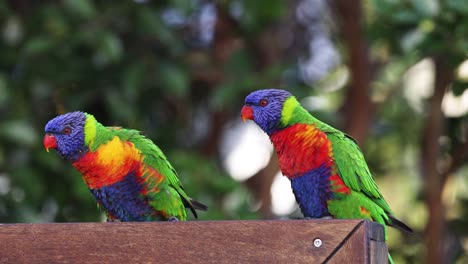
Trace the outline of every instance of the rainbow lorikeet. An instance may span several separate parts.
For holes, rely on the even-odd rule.
[[[158,146],[135,130],[116,127],[106,127],[99,123],[92,115],[82,112],[71,112],[56,117],[48,122],[45,127],[45,135],[43,143],[46,150],[55,149],[62,158],[71,161],[73,166],[82,174],[84,180],[98,204],[106,213],[109,221],[151,221],[164,220],[185,221],[187,216],[185,208],[190,208],[195,217],[198,217],[195,209],[206,210],[206,206],[188,197],[184,190],[176,172]]]
[[[293,192],[304,216],[308,218],[321,218],[325,217],[369,219],[384,225],[388,225],[408,232],[412,232],[411,228],[394,217],[392,211],[379,191],[356,141],[348,135],[320,121],[314,117],[287,91],[276,89],[267,89],[253,92],[247,96],[241,114],[243,120],[249,119],[254,121],[269,137],[276,151],[281,172],[290,180]]]

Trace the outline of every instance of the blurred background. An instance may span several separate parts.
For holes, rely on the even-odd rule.
[[[47,121],[58,114],[76,110],[91,112],[102,124],[129,127],[140,130],[159,145],[177,170],[189,195],[209,205],[210,211],[200,214],[201,219],[248,219],[301,218],[287,179],[281,176],[269,139],[251,122],[241,123],[240,112],[244,97],[253,90],[271,87],[288,88],[317,117],[350,134],[357,139],[380,188],[396,215],[415,229],[414,236],[390,230],[388,245],[396,263],[467,263],[468,237],[468,114],[468,0],[331,0],[259,1],[237,0],[227,1],[181,0],[153,1],[148,0],[120,1],[66,0],[58,1],[2,0],[0,8],[0,222],[57,222],[102,221],[103,217],[78,173],[55,153],[46,153],[42,146],[43,128]]]

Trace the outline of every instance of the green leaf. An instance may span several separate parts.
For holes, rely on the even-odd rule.
[[[161,88],[173,95],[178,96],[185,96],[188,91],[189,86],[189,82],[188,77],[185,71],[180,67],[175,65],[167,64],[162,64],[159,71],[158,76],[160,80]]]
[[[463,94],[466,89],[468,89],[468,82],[456,81],[455,80],[451,86],[451,89],[453,93],[455,96],[459,96]]]
[[[96,11],[94,5],[93,7],[93,2],[92,2],[88,0],[65,0],[63,1],[65,9],[71,13],[76,16],[84,19],[88,19],[95,16],[97,12]]]
[[[417,29],[415,29],[410,31],[403,35],[401,39],[401,46],[404,51],[408,52],[417,48],[419,44],[420,44],[424,41],[426,34],[421,31]]]
[[[4,26],[3,27],[3,38],[6,43],[13,46],[17,44],[22,40],[24,35],[23,22],[19,17],[15,16],[10,16],[6,21]]]
[[[193,11],[194,7],[193,2],[185,0],[171,0],[171,6],[178,9],[187,15],[191,12]]]
[[[24,47],[24,53],[27,55],[33,55],[45,52],[50,50],[54,47],[54,43],[48,36],[40,35],[42,36],[34,37],[27,41]]]
[[[267,25],[275,21],[281,17],[285,14],[285,8],[286,2],[279,0],[261,1],[257,1],[244,0],[242,3],[244,7],[243,11],[243,15],[241,23],[246,26],[249,31],[253,32],[261,30]]]
[[[464,0],[446,0],[447,2],[447,7],[452,10],[456,12],[459,12],[464,14],[468,14],[468,1]]]
[[[127,99],[133,102],[137,99],[137,95],[139,90],[141,90],[142,83],[144,79],[145,69],[145,65],[140,63],[135,63],[135,64],[128,66],[122,76],[122,82],[124,89],[125,95]]]
[[[408,9],[409,10],[399,10],[391,14],[392,18],[396,23],[409,24],[416,24],[418,23],[420,19],[420,15],[418,13]]]
[[[423,16],[429,17],[433,17],[439,14],[440,10],[440,8],[438,0],[411,0],[411,2],[417,12]]]
[[[48,17],[45,23],[45,27],[48,33],[53,36],[57,38],[62,38],[66,36],[68,32],[68,27],[66,19],[61,15],[57,14],[53,14]]]
[[[99,41],[98,48],[95,55],[94,59],[95,63],[99,66],[104,66],[120,60],[122,56],[123,52],[123,47],[119,37],[115,34],[110,32],[105,32],[101,37]]]
[[[31,146],[38,143],[39,139],[38,135],[31,124],[25,120],[14,120],[5,122],[0,125],[0,136],[8,140],[21,145]]]
[[[9,101],[10,93],[8,87],[8,80],[6,75],[2,73],[0,73],[0,107],[4,106]]]
[[[110,89],[106,91],[105,96],[107,105],[111,112],[115,114],[116,118],[119,120],[131,120],[135,113],[134,109],[130,103],[128,102],[127,98],[123,96],[123,94],[118,91],[114,89]]]

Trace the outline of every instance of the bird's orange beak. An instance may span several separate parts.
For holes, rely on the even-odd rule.
[[[241,116],[243,123],[247,119],[253,120],[254,118],[253,111],[251,107],[249,106],[243,106],[241,110]]]
[[[54,149],[57,148],[57,142],[55,137],[51,134],[47,134],[44,136],[43,143],[43,144],[47,152],[49,152],[49,149],[52,148]]]

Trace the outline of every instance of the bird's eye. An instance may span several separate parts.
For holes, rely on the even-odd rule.
[[[62,132],[64,133],[62,134],[69,135],[70,134],[72,130],[71,129],[70,127],[65,127]]]
[[[263,107],[267,105],[268,105],[268,101],[266,99],[262,99],[259,101],[259,105]]]

